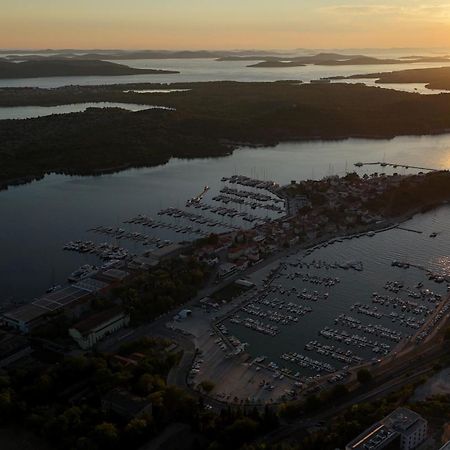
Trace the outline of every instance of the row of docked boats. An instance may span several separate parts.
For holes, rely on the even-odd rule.
[[[285,325],[298,322],[299,317],[304,316],[308,311],[296,305],[289,306],[289,313],[285,314],[279,311],[275,310],[266,310],[262,309],[259,305],[252,303],[245,305],[240,310],[252,316],[255,316],[261,318],[267,318],[269,321]]]
[[[342,326],[360,331],[366,334],[374,335],[389,340],[396,342],[400,342],[403,337],[403,333],[396,330],[391,329],[380,324],[376,324],[374,325],[370,324],[366,325],[362,324],[361,321],[351,316],[345,314],[341,314],[335,319],[334,324]]]
[[[330,364],[326,362],[321,361],[312,359],[307,356],[300,354],[296,352],[289,352],[281,355],[281,359],[295,364],[303,368],[306,368],[321,373],[323,372],[332,373],[337,369]]]
[[[136,232],[128,232],[123,229],[119,227],[115,228],[109,227],[99,226],[91,229],[89,231],[99,234],[107,235],[112,237],[117,240],[129,240],[140,243],[145,246],[154,245],[160,248],[164,246],[172,244],[172,241],[168,240],[163,240],[153,236],[148,235],[144,233]],[[190,230],[183,230],[184,233]]]
[[[217,207],[204,203],[200,202],[192,205],[195,208],[204,210],[224,217],[225,216],[231,218],[238,217],[245,221],[253,223],[264,223],[266,219],[262,219],[261,217],[234,209],[235,208],[230,208],[221,206]]]
[[[144,215],[140,215],[137,217],[129,220],[127,223],[141,224],[143,226],[155,229],[159,228],[172,230],[178,233],[180,233],[187,234],[185,233],[196,234],[203,236],[208,235],[208,232],[203,231],[200,227],[193,228],[195,227],[188,225],[183,225],[173,224],[165,222],[155,220]]]
[[[342,363],[349,364],[358,364],[362,362],[363,358],[359,356],[354,354],[351,350],[344,350],[338,347],[337,349],[334,345],[325,345],[315,340],[310,342],[305,345],[305,351],[313,351],[319,354],[336,360]]]
[[[62,248],[67,251],[72,251],[82,253],[87,253],[94,254],[99,257],[106,260],[119,260],[124,259],[130,256],[128,250],[112,244],[104,242],[105,243],[95,243],[91,241],[86,241],[79,240],[75,241],[71,241],[67,243]]]
[[[282,295],[286,295],[288,297],[292,295],[297,297],[299,299],[316,302],[322,299],[328,299],[330,293],[326,292],[321,294],[316,290],[310,292],[305,288],[301,291],[295,286],[288,288],[281,285],[272,285],[269,290],[270,292],[274,293],[278,293]]]
[[[221,194],[212,198],[213,201],[222,203],[227,205],[230,203],[232,203],[249,207],[252,209],[263,209],[281,214],[285,213],[285,209],[281,207],[271,203],[262,203],[252,200],[246,200],[242,198],[238,197],[237,198],[223,194]]]
[[[230,319],[230,323],[242,325],[249,329],[260,333],[268,336],[275,337],[279,332],[279,328],[276,326],[264,323],[263,321],[258,319],[254,319],[250,317],[241,318],[237,313]]]
[[[271,191],[279,186],[276,182],[272,181],[267,181],[256,179],[249,177],[241,175],[234,175],[230,177],[222,177],[221,181],[239,185],[258,189],[267,190]]]
[[[310,262],[302,260],[302,257],[297,260],[290,261],[286,264],[292,267],[311,269],[311,268],[319,270],[323,269],[327,270],[334,269],[342,269],[347,270],[352,269],[358,271],[364,271],[363,261],[355,261],[337,262],[337,261],[330,263],[326,261],[322,260],[316,260],[314,259]]]
[[[309,283],[317,285],[322,285],[328,287],[334,286],[340,283],[340,278],[336,277],[324,277],[316,275],[309,273],[303,273],[296,271],[297,272],[286,273],[285,276],[286,279],[294,280],[298,279],[306,283]]]
[[[285,203],[285,201],[278,197],[265,194],[258,192],[254,192],[245,190],[241,190],[225,186],[220,191],[221,194],[232,195],[236,197],[254,200],[260,202],[266,202]]]
[[[345,330],[335,329],[327,327],[319,331],[319,335],[329,340],[332,340],[361,348],[370,348],[375,353],[380,353],[387,354],[391,350],[391,346],[381,341],[377,341],[369,339],[365,336],[360,335],[356,333],[351,334]],[[393,334],[390,340],[398,343],[402,337],[397,334]],[[380,335],[380,337],[387,339],[387,335]]]
[[[416,315],[420,315],[419,314],[427,316],[431,314],[432,310],[426,306],[409,300],[398,297],[394,297],[387,295],[381,295],[373,293],[372,299],[372,303],[376,304],[380,304],[381,306],[397,308],[403,312],[412,313]],[[395,313],[397,316],[399,314]]]
[[[171,207],[166,209],[160,210],[157,214],[161,216],[163,215],[175,218],[176,219],[182,218],[189,221],[210,227],[214,227],[219,226],[226,228],[233,229],[238,229],[238,227],[229,224],[223,223],[211,218],[206,218],[202,215],[192,213],[176,208]],[[203,203],[194,203],[195,208],[202,208]]]

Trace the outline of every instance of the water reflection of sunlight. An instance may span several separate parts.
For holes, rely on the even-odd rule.
[[[443,169],[450,169],[450,148],[446,148],[448,149],[443,150],[439,163],[440,163],[440,167]]]
[[[441,273],[445,275],[450,275],[450,256],[438,256],[431,261],[433,265],[435,265],[440,268]]]

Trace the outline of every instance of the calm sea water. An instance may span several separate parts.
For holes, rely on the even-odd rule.
[[[353,164],[358,161],[385,161],[450,169],[450,135],[424,137],[404,137],[391,140],[350,140],[331,142],[286,143],[272,148],[256,149],[243,148],[226,157],[188,160],[172,159],[168,164],[152,168],[134,169],[110,175],[81,177],[50,174],[39,181],[0,192],[0,302],[13,298],[28,301],[44,292],[53,283],[64,282],[70,272],[87,262],[94,262],[93,257],[62,251],[62,246],[69,241],[79,239],[108,241],[107,237],[94,235],[86,231],[97,225],[120,227],[123,221],[139,214],[144,214],[157,218],[156,211],[170,206],[183,208],[187,199],[199,194],[205,185],[212,187],[206,199],[207,203],[222,187],[221,177],[237,173],[265,179],[272,179],[282,184],[294,179],[319,178],[332,173],[343,173],[347,170],[353,170]],[[192,237],[170,231],[129,226],[129,230],[139,231],[176,242]],[[380,171],[379,167],[368,166],[360,172]],[[138,252],[142,250],[141,246],[129,243],[130,250]]]
[[[357,66],[343,66],[339,67],[310,65],[305,67],[289,68],[252,68],[246,67],[253,62],[243,61],[227,61],[221,62],[210,59],[170,59],[156,60],[147,59],[143,60],[124,60],[116,62],[136,68],[156,68],[179,71],[179,74],[162,75],[104,76],[94,76],[58,77],[0,80],[0,87],[29,87],[52,88],[70,85],[100,85],[134,83],[150,83],[200,82],[229,80],[244,82],[250,82],[254,81],[267,82],[279,80],[300,80],[307,83],[318,78],[333,76],[346,76],[386,71],[403,70],[411,68],[439,67],[450,64],[434,63]],[[27,106],[23,107],[0,107],[0,119],[23,119],[49,115],[84,111],[87,107],[119,107],[135,111],[146,108],[141,105],[128,104],[122,103],[98,102],[46,107]],[[425,84],[391,84],[377,85],[373,79],[344,80],[347,83],[363,83],[367,85],[402,91],[424,94],[437,94],[448,91],[433,90],[427,89]]]
[[[450,63],[391,64],[387,65],[339,66],[320,66],[310,65],[302,67],[270,68],[252,68],[246,67],[255,62],[243,61],[227,61],[221,62],[210,59],[166,59],[160,60],[145,59],[141,60],[131,60],[113,61],[136,68],[148,68],[172,70],[180,71],[179,74],[135,75],[127,76],[92,76],[56,77],[0,80],[0,87],[31,87],[52,88],[70,85],[95,85],[137,83],[166,83],[185,82],[230,81],[240,81],[244,82],[259,81],[264,82],[282,80],[300,80],[306,82],[324,77],[335,76],[344,76],[410,69],[415,68],[442,67]]]
[[[391,312],[402,314],[400,308],[372,303],[372,292],[410,300],[422,305],[431,306],[427,301],[412,299],[402,291],[396,295],[383,289],[386,281],[395,281],[403,283],[405,287],[413,290],[419,282],[423,282],[423,287],[441,295],[447,295],[446,284],[439,284],[428,280],[425,272],[416,268],[404,269],[390,266],[393,260],[402,261],[421,266],[436,273],[450,274],[450,206],[446,206],[422,215],[417,215],[403,226],[422,232],[421,234],[397,229],[379,233],[374,237],[365,237],[349,240],[320,249],[307,256],[303,261],[324,261],[328,263],[352,261],[361,261],[365,270],[361,272],[340,269],[290,268],[283,273],[299,272],[303,274],[308,273],[322,277],[339,277],[340,283],[331,287],[313,285],[297,277],[293,280],[280,279],[275,281],[286,289],[296,287],[300,293],[305,289],[310,293],[316,290],[321,294],[329,291],[329,297],[315,302],[297,299],[295,295],[285,296],[277,292],[268,296],[297,304],[310,306],[313,311],[299,319],[298,323],[290,325],[278,325],[281,333],[274,338],[248,329],[243,326],[227,322],[228,330],[243,342],[249,342],[249,352],[254,356],[267,356],[269,361],[274,361],[282,367],[290,367],[295,371],[299,370],[303,375],[312,375],[314,371],[301,369],[296,365],[284,362],[280,357],[283,352],[296,352],[320,361],[327,362],[338,368],[346,365],[329,357],[316,353],[306,351],[304,347],[309,342],[315,340],[325,345],[332,345],[345,351],[349,350],[365,359],[370,359],[380,357],[367,348],[363,349],[356,345],[333,341],[321,337],[318,332],[325,327],[348,331],[351,335],[356,334],[381,343],[390,344],[392,350],[396,344],[386,339],[381,338],[335,323],[335,319],[341,314],[354,317],[364,325],[372,324],[383,326],[410,336],[417,331],[388,316]],[[360,314],[350,308],[356,302],[378,308],[378,312],[385,314],[384,318],[378,319]],[[402,312],[407,316],[420,320],[424,315]],[[432,232],[438,232],[437,238],[429,238]],[[240,317],[245,317],[246,313],[240,313]],[[262,320],[271,324],[266,318]]]

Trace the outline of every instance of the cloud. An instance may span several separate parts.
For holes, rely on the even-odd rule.
[[[427,5],[423,4],[406,6],[382,4],[360,5],[343,4],[320,8],[320,11],[330,14],[352,16],[387,16],[409,20],[438,21],[450,19],[450,3],[443,3],[445,4]]]
[[[365,5],[361,6],[357,5],[335,5],[321,8],[321,11],[330,13],[341,14],[363,15],[382,14],[390,14],[398,11],[399,7],[387,5]]]

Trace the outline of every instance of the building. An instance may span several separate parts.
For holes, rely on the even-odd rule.
[[[382,449],[386,447],[398,438],[398,434],[381,423],[376,423],[362,433],[356,438],[352,441],[346,446],[346,450],[377,450]]]
[[[121,329],[129,324],[130,316],[119,307],[114,307],[91,316],[79,322],[69,329],[69,334],[78,344],[82,349],[86,350],[92,348],[101,340],[106,336],[111,334]]]
[[[392,445],[390,448],[397,448],[401,450],[412,450],[416,448],[426,440],[427,434],[427,421],[418,414],[406,408],[398,408],[379,422],[373,425],[358,436],[346,446],[346,450],[380,450]]]
[[[24,333],[28,333],[33,329],[44,323],[49,315],[64,311],[71,317],[78,317],[89,308],[89,302],[92,295],[92,291],[76,286],[67,286],[52,292],[46,294],[29,304],[23,305],[13,310],[6,312],[2,315],[2,321],[8,326]],[[83,280],[87,285],[88,281]]]
[[[385,418],[383,421],[386,425],[400,434],[400,448],[403,450],[413,450],[426,440],[427,434],[427,421],[418,414],[406,408],[398,408]]]
[[[178,314],[174,316],[174,320],[180,321],[182,320],[186,320],[187,318],[192,316],[192,311],[188,309],[182,309]]]
[[[226,278],[236,273],[238,269],[236,265],[237,264],[229,263],[224,263],[219,266],[218,271],[218,277],[222,279]]]
[[[167,260],[180,255],[186,248],[186,245],[175,243],[168,245],[148,253],[146,256],[150,256],[158,261]]]
[[[152,414],[152,404],[148,399],[134,396],[130,392],[118,389],[114,389],[105,395],[102,399],[102,409],[106,412],[112,412],[128,420],[141,416],[144,414]]]
[[[147,270],[151,268],[155,267],[159,264],[159,260],[154,257],[153,258],[151,255],[139,256],[134,257],[130,263],[128,265],[129,268],[133,270]]]
[[[19,307],[13,310],[6,312],[2,315],[2,322],[9,327],[24,333],[29,333],[34,328],[45,322],[45,316],[51,312],[47,309],[33,304],[27,304]]]
[[[235,284],[241,287],[248,289],[251,289],[256,286],[255,285],[253,282],[245,279],[239,279],[235,281]]]
[[[92,299],[99,294],[105,294],[110,288],[124,280],[131,275],[129,273],[114,266],[111,266],[105,270],[97,272],[91,276],[86,277],[73,284],[64,286],[51,292],[47,293],[28,304],[20,306],[10,311],[3,313],[0,320],[9,327],[28,334],[32,329],[37,327],[46,322],[50,315],[54,317],[56,313],[63,313],[71,319],[78,318],[89,310]]]

